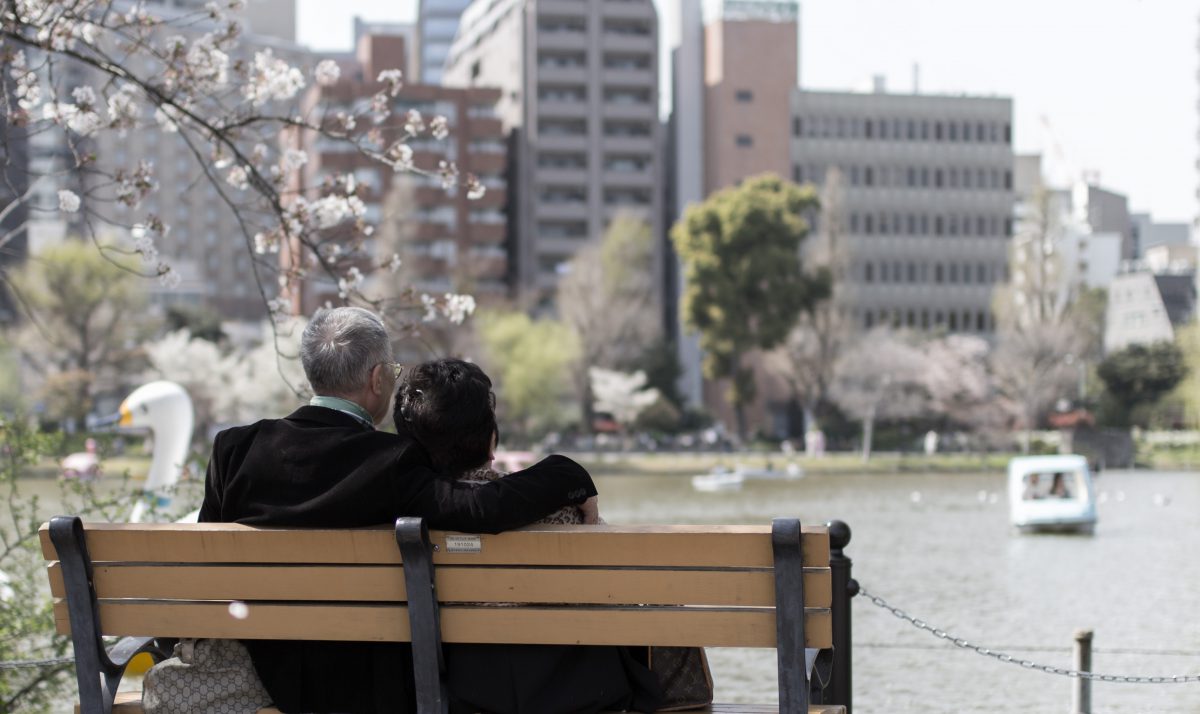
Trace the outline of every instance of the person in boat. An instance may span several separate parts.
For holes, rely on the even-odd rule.
[[[592,712],[618,710],[654,711],[663,696],[654,675],[624,647],[607,647],[457,644],[444,646],[451,713],[484,711],[499,714],[523,712]],[[397,433],[424,448],[442,478],[479,487],[510,479],[491,467],[498,436],[492,381],[479,366],[457,359],[439,359],[407,369],[396,395],[393,416]],[[538,523],[579,524],[588,520],[578,507],[569,505],[542,519]]]
[[[1034,500],[1044,498],[1039,488],[1040,478],[1039,474],[1033,473],[1026,477],[1026,484],[1022,494],[1022,500]]]
[[[1071,494],[1067,485],[1065,478],[1065,474],[1061,472],[1057,472],[1053,474],[1051,488],[1049,492],[1050,497],[1066,499],[1070,498]]]
[[[288,416],[225,430],[216,436],[207,472],[200,521],[266,526],[343,528],[390,524],[399,516],[423,516],[432,528],[496,533],[536,521],[566,505],[580,505],[588,522],[597,518],[595,487],[587,471],[567,457],[553,456],[506,478],[480,486],[438,477],[425,449],[406,437],[374,429],[388,414],[399,371],[392,361],[390,339],[380,316],[358,307],[317,310],[303,333],[299,356],[315,396]],[[148,672],[143,696],[147,711],[252,711],[271,703],[284,712],[415,712],[411,646],[397,643],[262,641],[202,640],[193,643],[189,663],[173,656]],[[189,674],[221,688],[236,679],[225,673],[205,672],[206,661],[216,668],[236,667],[239,655],[252,663],[259,689],[233,683],[206,701],[180,705]]]

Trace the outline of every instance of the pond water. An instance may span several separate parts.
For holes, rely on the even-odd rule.
[[[1095,536],[1015,535],[1009,528],[1004,475],[811,476],[792,482],[747,482],[741,492],[695,493],[682,477],[600,477],[601,513],[612,523],[767,523],[774,516],[794,516],[811,525],[837,518],[851,525],[853,536],[846,553],[854,560],[853,575],[866,589],[926,622],[975,643],[1041,663],[1070,668],[1073,633],[1081,627],[1095,630],[1093,671],[1123,675],[1200,675],[1200,622],[1197,618],[1200,560],[1190,548],[1200,545],[1200,475],[1156,472],[1106,472],[1097,479],[1099,520]],[[860,597],[853,604],[854,709],[859,713],[924,712],[1068,711],[1074,680],[996,661],[939,640]],[[710,649],[718,700],[775,702],[775,655],[768,650]],[[1141,684],[1093,683],[1093,712],[1200,712],[1200,684]],[[1187,652],[1173,655],[1148,654],[1143,650]]]
[[[1106,472],[1097,479],[1099,522],[1095,536],[1016,535],[1009,529],[1004,475],[941,475],[811,476],[792,482],[747,482],[741,492],[694,493],[686,476],[599,476],[602,515],[611,523],[767,524],[774,516],[794,516],[812,525],[836,518],[849,523],[854,535],[847,552],[854,560],[853,574],[863,586],[916,617],[974,643],[1050,665],[1070,668],[1073,632],[1079,628],[1095,629],[1094,671],[1122,675],[1200,675],[1200,622],[1197,617],[1200,560],[1191,549],[1200,544],[1200,475],[1159,472]],[[938,640],[859,597],[853,604],[854,705],[857,713],[929,712],[1067,711],[1074,681],[1002,663]],[[768,650],[714,649],[709,651],[719,701],[775,701],[775,655]],[[1200,684],[1135,684],[1093,683],[1094,712],[1200,712]],[[32,481],[24,486],[53,502],[56,489],[52,481]]]

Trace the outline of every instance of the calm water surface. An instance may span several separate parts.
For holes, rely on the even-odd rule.
[[[1009,532],[1004,475],[809,476],[794,482],[749,482],[740,493],[696,493],[687,477],[599,477],[602,514],[612,523],[766,524],[774,516],[793,516],[814,524],[837,518],[849,523],[854,535],[847,552],[854,559],[854,576],[868,589],[919,618],[969,641],[1040,662],[1069,668],[1073,633],[1078,627],[1095,629],[1095,671],[1123,675],[1200,675],[1200,556],[1200,475],[1156,472],[1105,472],[1096,483],[1102,499],[1096,536],[1019,536]],[[956,648],[912,627],[860,597],[853,602],[855,711],[861,714],[903,712],[1067,712],[1073,680],[1023,669]],[[775,656],[770,650],[710,649],[718,700],[772,702],[776,699]],[[1094,712],[1200,713],[1200,684],[1140,685],[1094,683]],[[1105,649],[1187,650],[1189,657],[1106,653]],[[27,488],[55,502],[53,482],[29,482]],[[1055,652],[1029,652],[1019,647],[1061,647]]]
[[[601,512],[612,523],[766,524],[774,516],[793,516],[814,524],[837,518],[849,523],[854,534],[847,552],[854,560],[853,574],[863,586],[916,617],[975,643],[1045,664],[1070,668],[1074,630],[1095,629],[1093,670],[1122,675],[1200,675],[1200,556],[1200,475],[1156,472],[1106,472],[1097,479],[1099,522],[1095,536],[1014,535],[1009,529],[1004,475],[809,476],[794,482],[747,482],[741,492],[698,493],[681,477],[600,477]],[[853,604],[855,712],[1068,712],[1073,680],[1028,670],[956,648],[904,622],[860,597]],[[775,655],[770,650],[710,649],[718,700],[775,702]],[[1141,685],[1093,683],[1093,712],[1200,712],[1200,684]],[[1105,649],[1187,650],[1191,656],[1107,653]],[[1028,652],[1018,647],[1061,647],[1055,652]]]

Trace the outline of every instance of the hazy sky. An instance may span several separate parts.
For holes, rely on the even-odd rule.
[[[1200,2],[1189,0],[809,0],[802,1],[801,83],[813,89],[865,89],[872,75],[885,74],[889,91],[911,92],[914,64],[920,65],[920,91],[1010,96],[1014,101],[1016,151],[1044,153],[1053,177],[1060,181],[1085,171],[1098,173],[1102,185],[1129,196],[1133,211],[1151,211],[1159,221],[1190,221],[1197,211],[1197,81]],[[299,40],[316,48],[348,49],[353,15],[379,20],[413,20],[416,0],[298,0]],[[655,0],[661,9],[675,0]]]

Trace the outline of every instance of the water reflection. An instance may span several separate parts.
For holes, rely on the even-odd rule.
[[[747,482],[740,493],[695,493],[686,477],[601,477],[601,512],[612,523],[766,523],[776,515],[794,516],[809,524],[839,518],[852,525],[854,574],[864,585],[915,616],[981,645],[1013,648],[1012,654],[1059,666],[1071,666],[1072,632],[1083,627],[1095,629],[1094,670],[1105,673],[1157,675],[1200,674],[1200,657],[1157,656],[1105,653],[1104,649],[1135,648],[1200,651],[1200,625],[1193,616],[1200,565],[1192,548],[1200,539],[1200,479],[1195,474],[1106,472],[1097,479],[1099,522],[1095,536],[1015,535],[1010,530],[1005,500],[1005,475],[809,476],[798,482]],[[951,647],[861,599],[854,606],[856,712],[929,712],[1064,711],[1069,705],[1072,680],[1026,670]],[[711,654],[719,700],[773,702],[775,694],[774,653],[749,650],[715,650]],[[1094,711],[1200,712],[1200,685],[1093,684]],[[1017,646],[1059,646],[1060,652],[1018,652]]]

